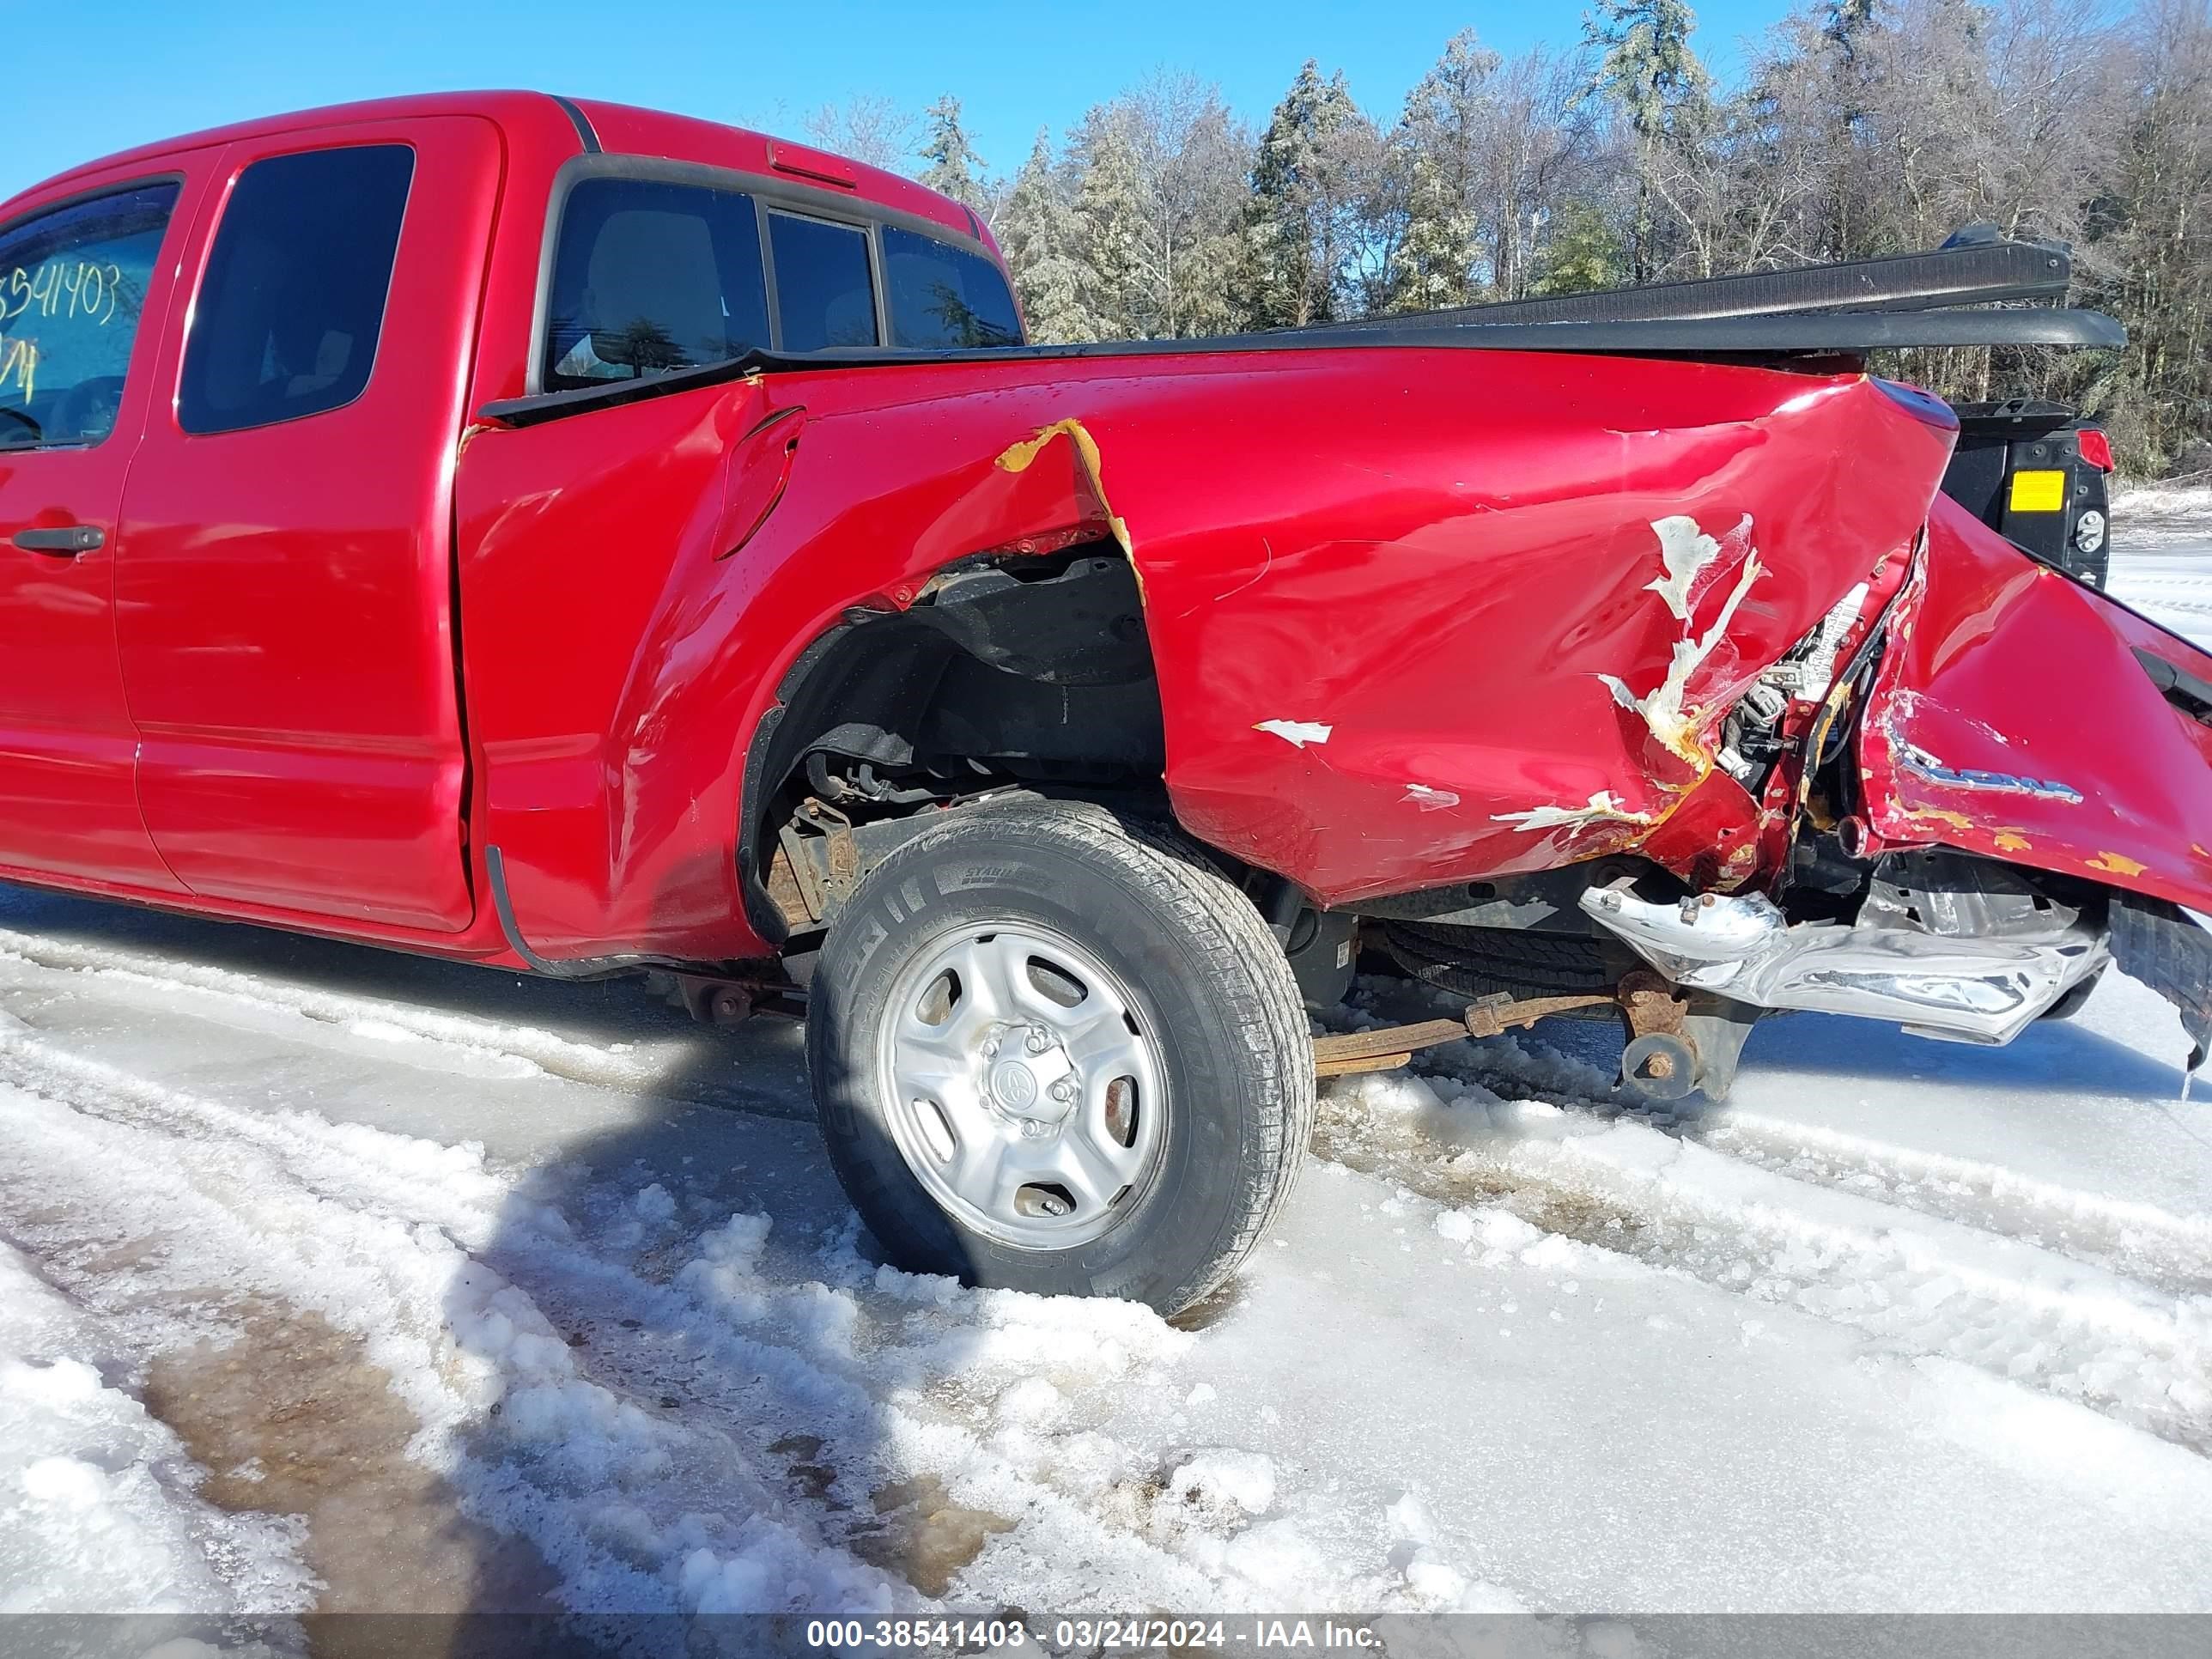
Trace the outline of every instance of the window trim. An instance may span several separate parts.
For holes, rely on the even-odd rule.
[[[390,319],[390,304],[396,288],[422,159],[418,146],[404,137],[380,136],[337,143],[313,143],[253,155],[216,185],[220,198],[193,276],[175,361],[175,380],[169,400],[170,421],[178,434],[191,442],[216,441],[238,434],[265,430],[338,412],[361,402],[373,387]],[[182,404],[187,370],[215,253],[233,208],[239,185],[254,167],[270,161],[368,149],[393,149],[408,153],[409,173],[392,260],[379,313],[376,343],[360,389],[343,402],[245,424],[198,432],[185,425]]]
[[[891,339],[879,230],[891,224],[973,252],[1004,273],[1004,266],[988,243],[920,214],[863,200],[849,200],[783,179],[716,165],[629,154],[586,153],[571,157],[557,170],[549,193],[539,252],[523,397],[544,396],[545,341],[555,262],[569,194],[584,179],[610,178],[641,182],[680,184],[749,196],[755,204],[770,331],[768,349],[781,351],[781,323],[768,215],[773,210],[852,226],[866,233],[880,343]],[[901,349],[885,343],[860,350]]]
[[[161,273],[173,250],[172,237],[177,234],[184,204],[187,176],[182,170],[170,169],[119,182],[95,184],[35,205],[0,225],[2,239],[52,214],[111,197],[128,194],[153,185],[173,185],[178,192],[162,227],[161,240],[155,254],[152,274]],[[102,447],[115,434],[112,428],[94,441],[60,440],[0,447],[0,455],[12,456],[58,452],[89,452]],[[163,330],[157,320],[149,333],[149,319],[142,314],[139,329],[133,337],[125,366],[124,394],[129,395],[142,350],[154,349],[149,339],[157,342]],[[139,377],[142,380],[154,371],[149,365]]]

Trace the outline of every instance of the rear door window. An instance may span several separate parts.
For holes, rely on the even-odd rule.
[[[173,181],[143,185],[55,208],[0,233],[0,449],[96,444],[112,431],[153,269],[179,189]]]
[[[768,312],[756,206],[749,195],[690,185],[617,178],[586,178],[570,189],[562,209],[547,301],[542,381],[544,391],[566,390],[717,362],[769,344]]]
[[[770,230],[781,349],[793,352],[834,348],[880,344],[866,232],[856,227],[790,213],[770,214]]]
[[[1000,268],[983,256],[905,228],[885,225],[881,235],[894,344],[905,348],[968,348],[1008,346],[1020,343],[1020,325],[1012,296]]]
[[[375,360],[414,165],[414,151],[405,145],[372,145],[305,152],[255,161],[242,172],[223,210],[195,307],[178,399],[179,422],[187,434],[216,434],[307,416],[349,404],[365,390]]]

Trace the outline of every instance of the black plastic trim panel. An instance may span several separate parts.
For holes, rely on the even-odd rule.
[[[555,94],[553,100],[568,118],[574,129],[586,153],[594,155],[601,153],[602,148],[595,130],[586,116],[572,100]]]

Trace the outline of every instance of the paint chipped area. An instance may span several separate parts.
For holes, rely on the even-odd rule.
[[[1753,519],[1747,514],[1722,537],[1711,536],[1691,516],[1674,515],[1650,522],[1663,574],[1646,585],[1679,625],[1679,636],[1670,646],[1667,669],[1656,684],[1639,695],[1621,675],[1597,674],[1617,705],[1638,717],[1654,741],[1689,769],[1686,779],[1648,776],[1642,781],[1670,799],[1656,811],[1632,811],[1617,791],[1601,790],[1579,804],[1555,804],[1492,817],[1528,833],[1583,828],[1600,823],[1654,827],[1717,765],[1717,728],[1725,707],[1703,707],[1692,700],[1692,682],[1717,656],[1746,597],[1765,572],[1753,542]],[[1726,587],[1725,596],[1714,610],[1711,596]],[[1710,610],[1710,619],[1700,629],[1698,618]]]
[[[1492,822],[1509,823],[1525,832],[1542,832],[1564,829],[1578,830],[1601,823],[1622,823],[1647,827],[1656,821],[1656,815],[1629,811],[1620,796],[1610,791],[1601,791],[1592,794],[1583,805],[1545,805],[1525,811],[1492,815]]]
[[[1668,670],[1657,685],[1640,696],[1619,676],[1599,674],[1618,705],[1640,716],[1655,739],[1701,777],[1716,764],[1711,726],[1717,721],[1687,700],[1691,680],[1716,653],[1746,595],[1765,571],[1750,541],[1751,520],[1747,514],[1724,542],[1703,534],[1692,520],[1680,517],[1655,521],[1651,526],[1660,543],[1666,574],[1648,586],[1681,623],[1681,635],[1672,646]],[[1694,619],[1701,599],[1715,587],[1728,563],[1734,563],[1736,577],[1717,613],[1701,633]]]
[[[1975,821],[1966,813],[1952,809],[1924,805],[1906,805],[1903,809],[1905,817],[1915,823],[1923,825],[1934,824],[1960,831],[1971,831],[1976,828]]]
[[[1456,792],[1416,782],[1408,782],[1401,802],[1413,805],[1424,811],[1438,811],[1461,805],[1461,797]]]
[[[1646,590],[1657,593],[1678,621],[1690,623],[1700,598],[1711,586],[1715,571],[1741,565],[1751,554],[1752,518],[1747,514],[1723,539],[1706,534],[1692,517],[1674,514],[1652,522],[1651,528],[1659,539],[1663,574],[1646,586]]]
[[[996,458],[995,465],[1003,471],[1017,474],[1026,471],[1054,440],[1066,437],[1073,451],[1078,468],[1104,516],[1114,538],[1133,562],[1134,550],[1126,522],[1113,512],[1106,493],[1099,445],[1079,418],[1069,417],[1046,424],[1030,437],[1012,444]]]
[[[2145,863],[2114,851],[2101,851],[2087,861],[2089,867],[2112,874],[2130,878],[2142,875],[2148,867]]]
[[[1253,729],[1276,736],[1298,748],[1327,744],[1333,734],[1334,727],[1329,723],[1281,719],[1272,719],[1255,724]]]

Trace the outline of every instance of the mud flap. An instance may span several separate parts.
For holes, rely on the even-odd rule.
[[[2110,945],[2115,963],[2124,973],[2157,992],[2176,1008],[2193,1045],[2187,1066],[2191,1074],[2203,1064],[2212,1040],[2212,935],[2175,904],[2130,892],[2114,892],[2110,914]]]

